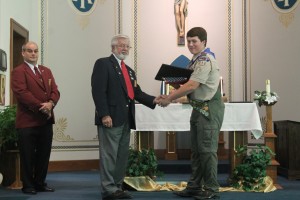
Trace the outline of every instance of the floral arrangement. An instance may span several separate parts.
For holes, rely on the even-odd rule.
[[[254,101],[258,102],[258,104],[259,106],[264,105],[273,105],[277,102],[279,97],[278,97],[277,93],[273,92],[270,92],[269,96],[266,91],[261,91],[263,92],[257,91],[255,91],[254,94]]]

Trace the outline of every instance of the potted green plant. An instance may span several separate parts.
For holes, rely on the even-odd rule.
[[[239,146],[237,149],[237,156],[241,158],[241,162],[233,171],[232,175],[229,180],[231,186],[237,189],[241,189],[245,191],[259,191],[267,185],[265,185],[266,169],[269,164],[270,164],[272,156],[275,155],[269,147],[265,146],[257,145],[256,148],[247,153],[247,146]]]
[[[2,185],[5,186],[9,186],[15,181],[16,173],[15,153],[18,153],[17,149],[17,145],[18,137],[15,126],[16,112],[16,106],[7,106],[2,109],[0,109],[0,171],[3,175],[3,180]]]
[[[18,140],[18,137],[15,126],[16,112],[16,106],[7,106],[2,110],[0,110],[0,153],[1,151],[5,151],[8,149],[16,149],[16,144]]]
[[[157,159],[154,151],[151,147],[149,150],[145,149],[139,150],[135,150],[134,148],[130,147],[129,152],[128,163],[126,171],[126,176],[132,177],[143,176],[148,176],[153,179],[153,178],[162,176],[164,174],[158,170],[157,167]]]

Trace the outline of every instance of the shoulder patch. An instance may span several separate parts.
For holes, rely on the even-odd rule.
[[[206,63],[210,61],[210,59],[206,52],[202,52],[198,58],[197,60],[200,66],[202,66],[206,64]]]
[[[210,59],[207,53],[206,52],[202,52],[198,58],[198,61],[206,61],[206,62],[210,61]]]

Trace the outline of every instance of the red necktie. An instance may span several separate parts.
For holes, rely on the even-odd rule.
[[[34,65],[35,74],[42,82],[42,77],[37,67],[35,66]]]
[[[121,60],[121,65],[122,71],[125,81],[127,89],[128,95],[129,98],[133,100],[134,98],[134,93],[133,89],[129,76],[128,71],[123,60]]]

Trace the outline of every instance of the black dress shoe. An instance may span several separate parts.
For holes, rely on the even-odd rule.
[[[108,195],[104,197],[102,197],[102,200],[107,200],[122,199],[132,199],[132,198],[131,194],[127,191],[125,191],[117,190],[117,191]]]
[[[176,195],[182,197],[193,197],[198,195],[202,192],[201,190],[185,189],[181,191],[178,191],[172,192]]]
[[[217,193],[207,190],[206,190],[204,191],[203,191],[199,194],[196,196],[194,196],[194,199],[197,200],[212,199],[217,199],[221,197],[217,195]]]
[[[53,188],[51,188],[47,186],[40,186],[35,188],[37,192],[53,192],[56,190]]]
[[[123,194],[120,198],[119,196],[119,199],[132,199],[133,198],[131,194],[126,190],[123,190]]]
[[[37,191],[33,188],[22,188],[22,192],[25,194],[29,194],[33,195],[37,194]]]

